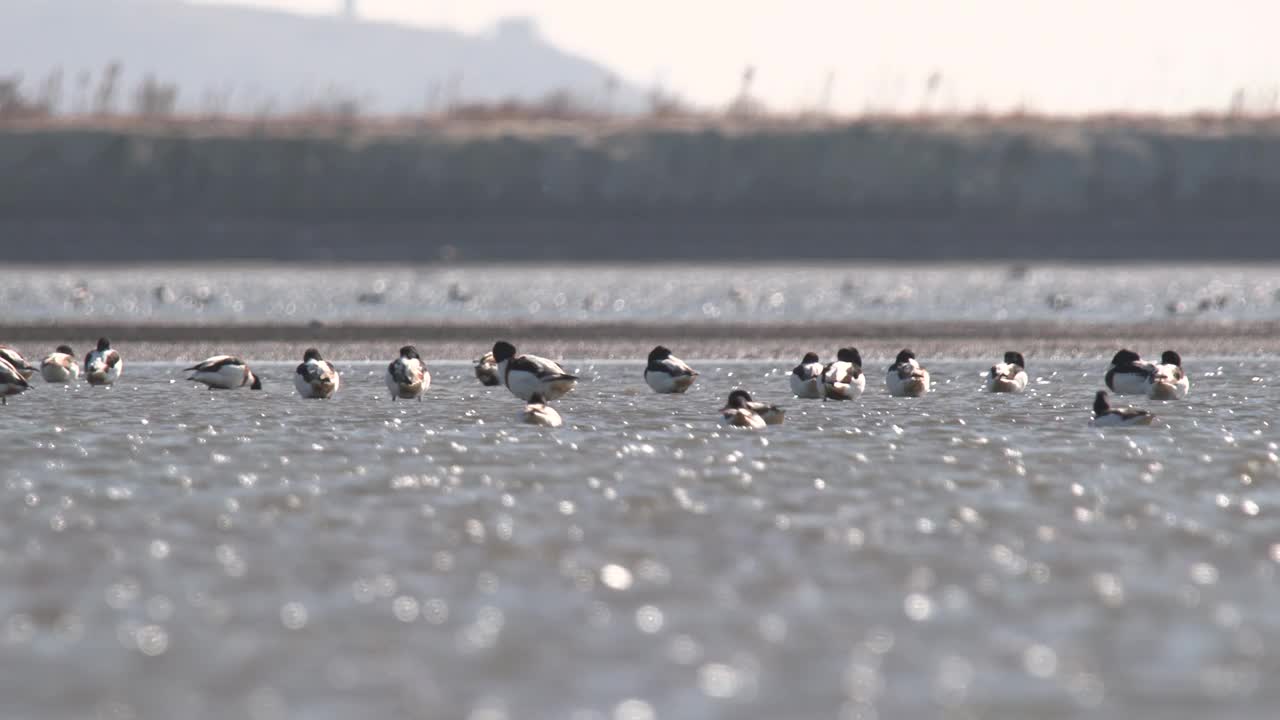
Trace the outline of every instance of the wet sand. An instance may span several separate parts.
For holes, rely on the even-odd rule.
[[[810,349],[826,354],[843,345],[856,345],[867,359],[891,355],[908,346],[924,357],[989,358],[1011,348],[1040,359],[1106,356],[1125,345],[1148,355],[1170,347],[1190,356],[1259,356],[1280,354],[1280,322],[1220,322],[1163,320],[1137,324],[1012,322],[1008,323],[949,322],[813,324],[637,324],[493,324],[475,323],[388,325],[80,325],[0,326],[0,343],[15,345],[30,358],[55,345],[69,342],[78,353],[88,350],[98,336],[107,335],[128,358],[137,361],[183,361],[232,352],[254,360],[273,361],[296,359],[305,347],[315,345],[334,360],[376,360],[391,357],[402,344],[414,344],[427,358],[470,359],[486,351],[495,339],[506,339],[531,352],[558,358],[620,359],[642,357],[656,344],[667,344],[687,358],[790,359]]]

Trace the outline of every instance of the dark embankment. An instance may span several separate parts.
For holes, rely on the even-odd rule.
[[[1280,227],[1280,124],[1242,120],[954,120],[866,121],[834,125],[574,124],[517,131],[424,125],[412,130],[311,135],[247,130],[212,132],[181,124],[149,128],[11,128],[0,132],[0,250],[9,261],[115,261],[235,258],[378,261],[569,259],[617,260],[863,257],[920,260],[992,258],[1065,259],[1259,259],[1280,257],[1274,235]]]

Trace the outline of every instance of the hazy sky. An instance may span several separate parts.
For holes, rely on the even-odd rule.
[[[899,0],[651,0],[629,3],[616,0],[358,0],[362,16],[480,33],[504,16],[534,16],[544,35],[556,44],[605,63],[633,83],[649,86],[656,82],[701,105],[722,105],[735,93],[745,66],[756,67],[755,95],[781,110],[817,107],[830,77],[831,107],[841,110],[884,109],[1005,109],[1021,105],[1044,111],[1083,112],[1106,110],[1178,111],[1226,108],[1234,90],[1244,88],[1253,105],[1269,105],[1280,82],[1280,3],[1276,0]],[[201,0],[270,6],[310,12],[333,13],[341,0]],[[942,76],[935,93],[926,94],[927,79],[936,71]]]

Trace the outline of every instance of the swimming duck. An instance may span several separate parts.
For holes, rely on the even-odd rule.
[[[816,353],[810,352],[805,354],[800,363],[792,371],[789,377],[791,391],[796,397],[810,399],[819,399],[824,397],[823,379],[824,367]]]
[[[987,376],[986,383],[986,391],[994,393],[1020,393],[1025,389],[1029,381],[1028,375],[1025,369],[1025,361],[1021,353],[1013,351],[1007,351],[1004,355],[1003,362],[992,366]]]
[[[30,389],[30,385],[22,374],[14,365],[4,358],[0,358],[0,405],[7,405],[7,396],[20,394]]]
[[[747,407],[761,417],[767,425],[780,425],[784,423],[785,417],[785,410],[775,405],[769,403],[753,400],[749,393],[743,390],[738,390],[742,393],[746,395]]]
[[[823,372],[824,395],[828,400],[851,400],[860,397],[865,389],[866,379],[862,369],[862,359],[857,349],[849,347],[838,349],[836,361],[826,366]]]
[[[483,386],[498,386],[502,384],[501,378],[498,372],[498,368],[492,352],[488,352],[475,361],[474,370],[477,379]]]
[[[927,393],[930,389],[930,377],[928,371],[920,366],[914,353],[908,349],[904,349],[898,354],[894,363],[888,369],[886,377],[888,389],[892,396],[905,397],[918,397]]]
[[[578,378],[568,373],[557,363],[548,359],[529,354],[517,355],[515,346],[505,341],[498,341],[493,348],[492,354],[498,366],[499,376],[503,379],[504,385],[515,395],[528,403],[535,393],[541,395],[545,402],[557,399],[568,393],[574,386]]]
[[[393,401],[397,399],[411,399],[416,398],[420,401],[423,393],[430,387],[431,377],[415,346],[403,346],[399,352],[399,357],[388,365],[385,377],[385,381]]]
[[[546,404],[540,393],[533,393],[519,417],[520,422],[527,424],[554,428],[562,426],[563,422],[559,413],[553,408]]]
[[[751,408],[752,402],[749,393],[743,390],[736,390],[730,393],[725,407],[721,409],[720,423],[722,426],[748,428],[757,430],[765,428],[767,424],[763,418]]]
[[[1107,391],[1098,391],[1095,396],[1093,425],[1099,427],[1122,426],[1142,426],[1151,425],[1155,417],[1147,411],[1132,408],[1114,409],[1109,404]]]
[[[687,391],[699,374],[664,346],[657,346],[649,353],[647,365],[643,374],[645,381],[657,394],[681,394]]]
[[[86,378],[91,385],[110,385],[117,381],[123,371],[123,360],[117,351],[112,349],[109,339],[103,337],[98,340],[95,350],[88,353],[85,358],[84,367]]]
[[[1141,360],[1137,353],[1126,349],[1122,349],[1115,354],[1109,366],[1105,376],[1105,384],[1109,389],[1117,394],[1147,394],[1149,382],[1154,369],[1152,364]]]
[[[45,357],[42,361],[40,369],[43,379],[49,383],[68,383],[78,378],[80,374],[80,368],[72,349],[66,345],[59,345],[54,352]]]
[[[1184,398],[1189,390],[1189,378],[1181,367],[1181,357],[1176,351],[1168,350],[1162,354],[1160,363],[1155,365],[1148,381],[1148,395],[1151,399],[1162,400],[1179,400]]]
[[[340,383],[339,373],[331,363],[323,359],[317,349],[311,347],[305,351],[303,361],[296,369],[295,380],[295,386],[298,392],[303,398],[312,399],[325,399],[330,397],[339,389]]]
[[[260,380],[240,357],[227,355],[215,355],[184,371],[193,373],[188,380],[205,384],[210,390],[219,389],[235,389],[247,386],[253,390],[262,390],[262,385]]]
[[[21,374],[23,378],[29,380],[35,373],[35,368],[14,348],[7,346],[0,346],[0,358],[6,361],[16,370]]]

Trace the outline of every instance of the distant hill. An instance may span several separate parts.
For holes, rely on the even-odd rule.
[[[635,108],[640,94],[623,84],[610,91],[610,69],[558,49],[541,38],[531,20],[508,19],[486,35],[471,36],[449,31],[238,7],[193,5],[175,0],[0,0],[0,77],[20,73],[25,95],[45,93],[48,79],[61,69],[52,89],[61,111],[90,110],[107,67],[117,61],[121,69],[115,103],[117,111],[128,110],[137,87],[147,75],[178,87],[177,107],[182,111],[218,110],[235,113],[279,112],[342,99],[358,99],[363,110],[386,113],[437,109],[456,102],[491,102],[515,98],[530,101],[562,90],[593,104],[604,104],[611,95],[614,108]]]

